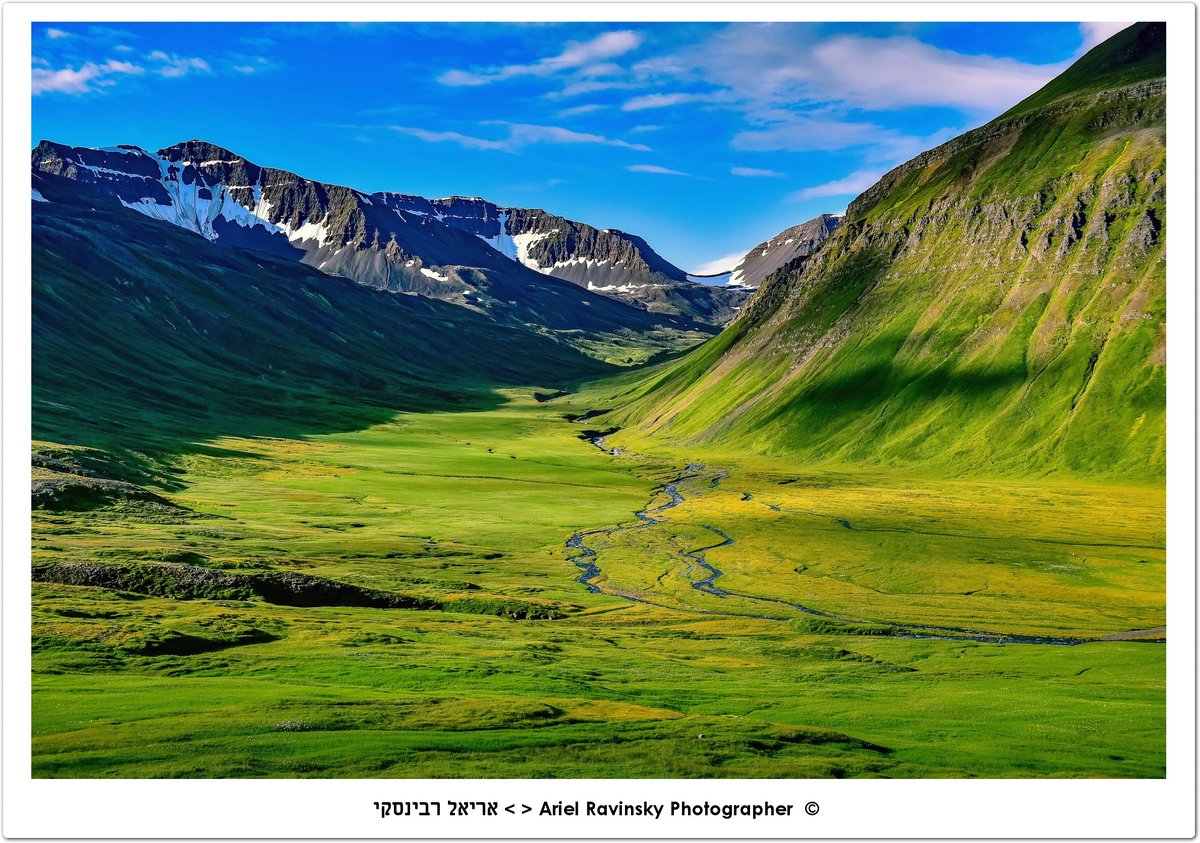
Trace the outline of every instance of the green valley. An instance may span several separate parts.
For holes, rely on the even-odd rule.
[[[595,595],[581,586],[566,541],[575,531],[632,522],[636,510],[665,502],[653,489],[684,471],[679,459],[603,455],[554,409],[516,392],[502,408],[481,412],[405,415],[360,432],[291,439],[222,439],[177,463],[180,512],[36,513],[34,564],[190,568],[244,575],[291,572],[462,606],[422,610],[276,604],[254,599],[172,599],[129,590],[35,581],[35,775],[202,776],[965,776],[1050,775],[1157,776],[1163,773],[1163,646],[1133,639],[1065,646],[983,642],[902,626],[932,623],[1013,634],[1098,638],[1163,624],[1161,491],[1128,486],[1118,504],[1109,487],[966,483],[783,471],[777,463],[725,461],[683,485],[684,503],[658,515],[664,524],[594,541],[602,572]],[[682,554],[715,542],[705,526],[718,526],[739,543],[707,554],[722,587],[762,599],[714,596],[692,588],[706,573]],[[511,603],[555,608],[558,618],[516,619],[503,615]],[[823,619],[765,600],[798,602],[861,621],[853,625]]]
[[[596,260],[572,257],[585,282],[539,277],[554,311],[536,322],[537,298],[507,300],[534,271],[436,218],[384,209],[381,197],[339,188],[355,242],[308,244],[317,257],[415,282],[472,284],[445,300],[360,283],[288,256],[227,245],[157,218],[88,185],[112,168],[55,157],[59,173],[37,172],[33,220],[32,767],[34,777],[734,778],[953,777],[1162,778],[1166,773],[1166,461],[1164,29],[1140,23],[1105,41],[1045,88],[995,120],[895,168],[855,200],[825,239],[770,274],[725,329],[635,307],[647,290],[603,298]],[[467,242],[488,265],[426,268],[402,238],[447,249]],[[240,231],[285,241],[301,224],[281,218]],[[325,201],[325,186],[303,183],[297,202]]]

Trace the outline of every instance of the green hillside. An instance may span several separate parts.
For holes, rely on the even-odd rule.
[[[210,244],[197,236],[120,209],[109,212],[59,203],[33,203],[33,433],[36,440],[146,452],[169,451],[221,435],[290,436],[358,428],[390,418],[398,411],[494,406],[497,386],[529,383],[556,386],[610,369],[549,336],[503,326],[465,308],[415,296],[383,294],[283,259]]]
[[[808,262],[785,268],[767,280],[742,317],[721,335],[682,359],[637,379],[627,376],[606,400],[623,408],[613,421],[628,428],[617,441],[730,446],[828,464],[919,465],[950,473],[980,472],[1025,475],[1058,471],[1095,477],[1154,478],[1163,476],[1165,444],[1164,82],[1165,58],[1163,24],[1140,24],[1092,50],[1063,75],[1007,114],[895,169],[850,205],[845,222]]]
[[[1005,116],[896,168],[854,202],[829,240],[766,278],[738,320],[700,347],[649,367],[637,364],[694,336],[662,325],[610,321],[541,305],[575,322],[496,320],[481,309],[368,288],[298,263],[208,241],[178,227],[89,199],[86,185],[65,180],[33,202],[30,771],[37,778],[1057,778],[1164,778],[1167,767],[1163,31],[1151,24],[1118,35]]]

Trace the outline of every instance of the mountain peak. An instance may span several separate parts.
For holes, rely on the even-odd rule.
[[[1165,22],[1147,22],[1132,25],[1094,47],[1080,58],[1058,77],[999,117],[993,123],[1041,108],[1059,99],[1113,89],[1165,76],[1166,46]]]
[[[1008,116],[966,133],[892,171],[852,203],[847,218],[809,258],[767,276],[726,341],[701,347],[625,393],[640,396],[636,407],[608,417],[605,423],[697,447],[709,441],[829,464],[936,465],[959,475],[970,467],[988,473],[1055,472],[1117,478],[1162,477],[1166,342],[1165,82],[1162,78],[1162,24],[1129,27],[1087,55]]]
[[[1085,54],[1060,75],[1008,111],[980,127],[967,132],[917,156],[893,169],[848,204],[847,215],[852,219],[859,219],[874,211],[878,202],[904,180],[911,178],[913,184],[924,183],[924,174],[975,147],[990,143],[992,139],[1017,132],[1039,116],[1057,121],[1056,113],[1095,107],[1101,109],[1093,119],[1119,122],[1131,120],[1153,122],[1162,118],[1162,97],[1165,80],[1165,23],[1137,23],[1121,31]],[[1122,101],[1145,103],[1158,113],[1121,114],[1118,103]],[[1105,109],[1116,111],[1106,116],[1100,116]]]
[[[824,213],[815,218],[785,230],[747,252],[730,272],[728,283],[743,286],[756,287],[769,275],[799,258],[806,258],[831,234],[841,221],[841,215]]]
[[[199,139],[191,139],[159,150],[158,155],[167,160],[175,162],[185,161],[200,162],[214,161],[219,162],[240,162],[246,160],[229,150],[215,144]]]

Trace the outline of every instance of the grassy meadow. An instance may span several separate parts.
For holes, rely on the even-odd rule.
[[[529,390],[511,389],[490,409],[402,414],[360,430],[283,438],[216,438],[172,457],[170,507],[125,502],[84,511],[33,510],[33,773],[40,777],[522,777],[1161,776],[1165,774],[1165,647],[1159,642],[1165,618],[1164,496],[1162,485],[938,478],[850,468],[812,471],[780,458],[677,448],[606,453],[579,437],[588,426],[563,418],[592,408],[583,396],[538,402]],[[61,571],[122,571],[121,588],[73,584]],[[571,536],[614,528],[582,537],[598,570],[581,574]],[[242,588],[270,577],[291,584],[285,596]],[[1015,643],[1013,635],[1090,641],[1073,646]],[[658,524],[636,518],[646,508]]]

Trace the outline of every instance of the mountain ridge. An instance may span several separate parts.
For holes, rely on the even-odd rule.
[[[727,272],[705,277],[719,278],[726,277],[729,285],[757,288],[768,276],[785,266],[811,255],[816,248],[830,236],[843,219],[842,215],[822,214],[817,217],[786,229],[748,251],[736,265]]]
[[[234,248],[218,248],[190,234],[119,207],[93,207],[87,194],[33,205],[33,438],[127,454],[132,465],[143,461],[136,454],[172,453],[185,444],[231,435],[286,436],[355,428],[389,420],[398,412],[491,406],[501,400],[495,388],[536,382],[551,388],[613,370],[554,336],[498,323],[481,313],[427,297],[381,294],[348,279],[330,276],[289,258]]]
[[[367,193],[353,188],[314,181],[286,170],[261,166],[221,146],[195,138],[152,152],[130,144],[98,148],[78,147],[42,140],[30,154],[34,171],[79,181],[109,194],[131,210],[187,228],[211,240],[292,256],[328,273],[346,276],[369,286],[436,297],[462,305],[504,311],[509,288],[492,297],[485,282],[469,270],[478,269],[526,286],[556,288],[529,273],[561,280],[665,318],[677,317],[686,329],[694,322],[715,326],[729,320],[746,297],[737,291],[708,290],[689,281],[685,273],[662,258],[640,237],[615,230],[602,230],[539,210],[503,207],[477,197],[450,197],[438,200],[389,191]],[[536,314],[522,312],[518,319],[537,322]]]
[[[1054,82],[1030,99],[1035,107],[1017,110],[899,166],[850,203],[845,220],[810,259],[768,275],[740,317],[715,339],[612,396],[628,403],[615,417],[629,443],[648,440],[747,448],[769,454],[787,454],[819,464],[918,465],[962,472],[1158,477],[1165,469],[1164,104],[1164,28],[1144,23],[1116,35],[1079,61],[1112,68],[1115,87],[1097,89],[1092,76],[1075,95]],[[1141,52],[1128,57],[1128,43],[1142,44]],[[1109,61],[1114,54],[1127,54],[1127,63]]]

